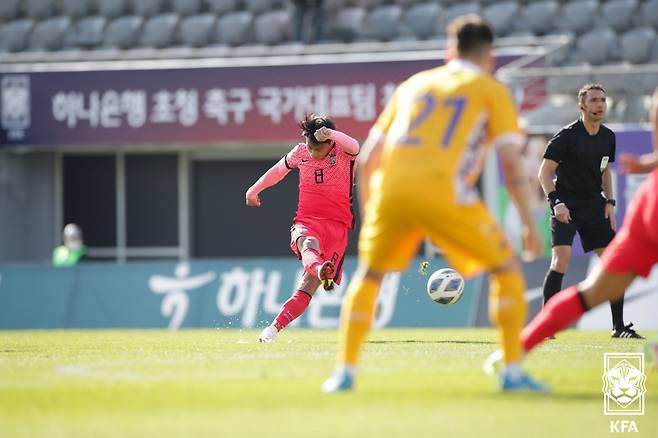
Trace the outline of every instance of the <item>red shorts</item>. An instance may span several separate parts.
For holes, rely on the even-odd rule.
[[[320,246],[321,255],[324,260],[329,260],[333,262],[336,269],[334,280],[338,285],[341,282],[344,259],[348,240],[348,227],[339,221],[297,218],[290,231],[291,235],[290,246],[292,250],[301,261],[301,255],[297,247],[297,240],[301,237],[311,236],[317,238]]]
[[[646,278],[654,265],[658,263],[658,169],[652,172],[639,188],[627,210],[623,225],[614,239],[606,248],[601,257],[603,269],[609,272],[618,273],[627,273],[631,272]]]

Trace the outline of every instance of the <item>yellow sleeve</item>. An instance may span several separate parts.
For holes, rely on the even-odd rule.
[[[489,98],[489,118],[487,130],[487,141],[495,147],[504,142],[516,142],[523,143],[524,137],[518,125],[518,116],[512,96],[508,89],[502,84],[496,81],[490,88],[491,92]]]

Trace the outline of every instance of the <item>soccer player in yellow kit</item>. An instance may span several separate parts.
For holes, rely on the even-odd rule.
[[[448,28],[450,61],[444,66],[416,74],[400,85],[374,126],[364,146],[359,166],[358,188],[363,217],[359,238],[359,266],[348,288],[341,314],[338,364],[334,373],[323,385],[323,392],[349,391],[354,385],[359,354],[374,316],[376,296],[384,273],[404,270],[417,252],[421,241],[427,236],[442,250],[448,262],[466,278],[485,271],[490,273],[490,317],[497,326],[506,364],[500,375],[501,389],[505,391],[545,391],[546,387],[536,382],[521,370],[522,352],[520,334],[526,318],[525,284],[520,265],[507,238],[480,198],[474,186],[482,169],[487,150],[483,142],[497,149],[504,173],[506,186],[521,218],[524,248],[529,258],[537,256],[541,251],[542,243],[532,217],[530,203],[530,186],[519,157],[525,140],[517,124],[517,114],[509,91],[490,74],[494,64],[492,52],[493,32],[487,23],[474,14],[455,18]]]

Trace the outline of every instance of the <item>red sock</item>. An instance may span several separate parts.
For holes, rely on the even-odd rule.
[[[546,304],[542,310],[530,323],[522,332],[522,346],[527,353],[546,338],[565,328],[578,319],[585,311],[579,292],[575,286],[573,286],[560,292],[552,297]]]
[[[308,293],[298,290],[284,303],[279,313],[272,324],[280,331],[297,318],[303,313],[310,303],[311,297]]]
[[[318,268],[323,262],[320,255],[316,250],[310,248],[306,248],[302,253],[302,264],[305,271],[314,277],[317,277],[318,273]]]

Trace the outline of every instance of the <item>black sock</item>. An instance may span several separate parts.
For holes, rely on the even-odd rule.
[[[615,330],[622,329],[624,326],[623,313],[624,297],[622,294],[622,297],[615,301],[610,301],[611,312],[612,316],[613,327]]]
[[[562,286],[562,282],[564,274],[553,270],[549,270],[544,280],[543,288],[544,304],[554,295],[561,290]]]

